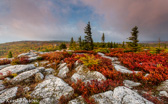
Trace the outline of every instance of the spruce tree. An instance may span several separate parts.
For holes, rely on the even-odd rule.
[[[9,51],[8,56],[8,58],[12,58],[13,56],[11,51]]]
[[[139,48],[138,45],[139,40],[138,39],[138,32],[139,34],[138,27],[136,26],[132,29],[131,36],[132,37],[127,38],[132,42],[127,42],[129,47],[130,47],[133,52],[136,52],[138,49]]]
[[[102,39],[102,47],[105,47],[105,43],[104,45],[105,41],[105,36],[103,32]]]
[[[73,45],[74,41],[72,36],[71,38],[70,45],[70,49],[74,48],[73,47]]]
[[[84,45],[85,50],[93,50],[94,47],[93,42],[91,29],[90,22],[88,22],[88,23],[84,30],[85,34],[86,34],[85,39],[85,47]]]
[[[78,39],[79,45],[80,50],[82,46],[82,44],[81,35]]]

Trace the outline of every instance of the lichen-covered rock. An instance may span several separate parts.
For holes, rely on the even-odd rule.
[[[142,85],[140,84],[142,83],[132,81],[130,80],[124,80],[123,82],[125,86],[130,88],[138,86]]]
[[[59,71],[58,76],[62,78],[65,78],[66,77],[68,72],[69,72],[69,68],[66,66],[62,67]]]
[[[102,74],[99,72],[95,71],[91,71],[87,68],[85,66],[81,65],[82,66],[78,66],[75,70],[78,72],[76,73],[74,73],[71,78],[71,81],[76,83],[78,79],[79,80],[82,80],[84,82],[89,82],[91,80],[96,80],[101,81],[102,80],[106,80],[106,77]]]
[[[80,96],[76,98],[71,100],[71,101],[68,102],[68,104],[87,104],[83,98],[84,97]]]
[[[0,84],[0,91],[6,88],[5,87],[3,84]]]
[[[74,89],[71,87],[61,79],[52,75],[50,75],[46,77],[44,81],[40,83],[36,86],[34,91],[31,94],[32,97],[37,98],[45,99],[48,98],[54,98],[56,102],[59,98],[60,99],[61,96],[70,97],[74,94]]]
[[[4,68],[0,70],[0,73],[4,74],[2,75],[5,76],[10,72],[11,74],[16,73],[18,74],[23,72],[26,71],[34,69],[36,67],[32,64],[27,64],[29,65],[15,65],[7,67]]]
[[[36,68],[36,69],[24,72],[18,75],[12,79],[11,78],[11,83],[14,84],[18,83],[33,76],[34,75],[39,72],[41,72],[45,70],[44,67],[40,67]]]
[[[159,93],[159,97],[160,96],[168,97],[168,93],[165,91],[160,91]]]
[[[120,87],[116,87],[113,92],[113,98],[120,104],[153,104],[153,103],[140,96],[139,94],[135,92],[130,89],[123,86],[118,86]]]
[[[0,65],[0,70],[6,67],[10,66],[10,64],[6,64],[8,65]]]
[[[29,104],[29,102],[25,97],[23,98],[19,98],[15,100],[12,100],[13,103],[11,104]]]
[[[111,91],[105,91],[107,92],[96,94],[91,96],[91,98],[93,98],[96,104],[118,104],[114,98],[113,97],[113,92]]]
[[[59,66],[58,70],[59,70],[67,65],[66,63],[62,63],[57,66]]]
[[[44,98],[46,99],[42,99],[39,103],[40,104],[58,104],[59,101],[54,99],[55,98]]]
[[[162,91],[167,91],[168,93],[168,80],[167,80],[163,82],[162,81],[161,86],[160,84],[157,88],[157,90]]]
[[[3,103],[8,100],[15,97],[17,92],[18,87],[15,87],[5,90],[5,92],[3,92],[0,96],[0,103]]]
[[[54,73],[54,69],[52,68],[48,68],[44,70],[44,74],[47,75]]]
[[[35,74],[35,81],[38,82],[43,80],[44,79],[44,75],[41,73],[39,72]]]

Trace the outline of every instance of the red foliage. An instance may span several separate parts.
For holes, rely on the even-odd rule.
[[[93,102],[89,100],[89,96],[94,95],[92,94],[100,93],[105,91],[110,90],[118,86],[121,86],[122,84],[122,82],[115,80],[108,79],[105,81],[101,81],[93,80],[89,82],[85,83],[80,80],[77,81],[77,83],[72,83],[72,85],[71,85],[74,89],[75,93],[78,93],[79,95],[83,95],[82,96],[85,100],[86,102],[90,104],[90,102]]]
[[[74,59],[75,55],[72,55],[72,56],[64,59],[64,62],[66,62],[69,69],[72,70],[74,68],[74,64],[77,60],[75,57]]]
[[[16,64],[28,64],[30,62],[28,58],[29,57],[23,56],[22,57],[18,57],[13,59],[11,63],[11,64],[15,65]]]
[[[12,63],[11,62],[11,60],[5,59],[1,60],[0,61],[0,65],[4,65]]]

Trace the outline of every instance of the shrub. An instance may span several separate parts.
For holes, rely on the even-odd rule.
[[[59,47],[59,49],[66,49],[67,48],[65,43],[61,43]]]
[[[5,59],[1,60],[0,61],[0,65],[4,65],[12,63],[11,62],[11,60]]]
[[[96,65],[100,63],[100,60],[96,58],[92,53],[92,55],[86,54],[85,53],[83,57],[81,57],[78,55],[75,57],[80,59],[79,60],[83,62],[84,65],[90,67],[88,66]]]
[[[23,64],[27,64],[31,61],[28,60],[28,57],[24,56],[20,57],[17,57],[13,59],[11,63],[12,65]]]
[[[108,53],[110,52],[110,50],[106,48],[99,48],[94,50],[97,54],[97,52]]]

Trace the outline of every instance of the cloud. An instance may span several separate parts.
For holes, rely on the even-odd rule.
[[[161,37],[161,39],[167,39],[168,41],[167,33],[168,35],[168,28],[167,30],[168,24],[168,0],[81,0],[84,4],[90,6],[94,11],[96,13],[102,16],[103,14],[104,18],[102,22],[103,26],[103,29],[111,30],[113,32],[117,32],[121,37],[125,37],[129,36],[132,27],[133,28],[136,24],[139,28],[140,34],[140,39],[145,40],[155,40],[159,38],[157,37]],[[112,34],[111,34],[112,36],[114,35]]]

